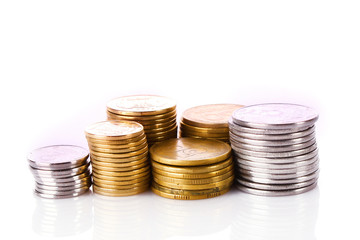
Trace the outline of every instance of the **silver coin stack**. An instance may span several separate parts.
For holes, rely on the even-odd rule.
[[[270,196],[282,196],[299,194],[310,190],[316,187],[319,174],[319,162],[318,151],[315,136],[315,127],[314,125],[318,118],[318,114],[312,109],[308,107],[294,104],[275,103],[248,106],[236,110],[229,121],[230,137],[230,141],[234,152],[237,168],[237,178],[236,180],[237,188],[245,192],[257,195]]]
[[[78,196],[88,191],[88,190],[91,185],[91,173],[89,169],[90,164],[88,151],[85,149],[77,146],[69,145],[55,145],[53,146],[49,146],[37,149],[31,152],[28,156],[28,160],[30,167],[30,169],[35,179],[35,194],[41,197],[54,199],[59,198],[66,198]]]

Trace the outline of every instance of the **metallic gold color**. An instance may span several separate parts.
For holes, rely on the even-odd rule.
[[[95,185],[93,185],[93,189],[94,193],[103,195],[108,196],[118,197],[121,196],[129,196],[137,194],[144,192],[149,189],[149,187],[150,185],[143,186],[130,189],[126,189],[118,190],[102,188]]]
[[[195,200],[211,198],[219,196],[229,191],[231,189],[229,188],[225,189],[221,191],[207,194],[201,195],[182,195],[172,194],[164,192],[162,192],[152,187],[153,188],[151,188],[154,193],[162,197],[173,199],[182,200]]]
[[[142,125],[135,122],[129,121],[102,121],[104,122],[99,122],[91,125],[86,128],[85,131],[87,137],[96,139],[113,140],[120,140],[127,139],[139,136],[143,133],[143,129]]]

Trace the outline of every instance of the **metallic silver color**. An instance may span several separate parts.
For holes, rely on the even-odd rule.
[[[296,168],[288,169],[273,169],[261,168],[257,168],[249,166],[242,164],[236,163],[236,166],[240,168],[241,169],[247,170],[258,173],[273,174],[294,174],[305,171],[314,171],[318,169],[320,163],[316,162],[315,163],[300,167]]]
[[[314,184],[301,188],[291,190],[279,191],[269,191],[256,189],[250,188],[247,187],[239,184],[236,184],[236,187],[240,190],[244,192],[256,195],[263,196],[275,197],[278,196],[288,196],[295,195],[307,192],[313,189],[317,186],[317,182],[314,183]]]
[[[91,176],[91,171],[89,170],[81,174],[69,177],[61,178],[43,177],[38,176],[34,176],[36,182],[47,184],[52,183],[62,183],[75,181]]]
[[[53,191],[65,191],[74,190],[79,188],[88,187],[88,188],[90,187],[92,183],[90,179],[86,182],[82,182],[78,184],[74,184],[69,186],[51,186],[38,183],[36,183],[35,188],[35,189],[39,189]]]
[[[89,189],[84,189],[81,191],[77,192],[66,195],[63,195],[51,194],[39,192],[36,190],[34,190],[35,195],[36,195],[43,198],[56,199],[60,199],[67,198],[76,197],[85,193],[89,191]]]
[[[250,170],[242,169],[238,168],[240,169],[235,170],[243,177],[246,178],[246,176],[248,176],[258,178],[275,179],[273,180],[279,179],[277,180],[285,179],[289,179],[302,177],[313,173],[319,170],[318,168],[293,173],[285,174],[280,174],[262,173],[254,172]]]
[[[266,163],[262,163],[251,161],[250,161],[235,157],[235,159],[239,164],[243,164],[251,167],[269,169],[287,169],[296,168],[309,165],[319,161],[318,155],[314,157],[305,161],[296,162],[294,163],[280,164]]]
[[[52,187],[65,187],[77,185],[82,184],[84,184],[88,182],[91,182],[91,177],[89,176],[85,177],[80,179],[67,182],[36,182],[36,184],[44,185]]]
[[[85,187],[82,187],[70,190],[49,190],[37,188],[35,188],[35,191],[39,192],[37,193],[52,195],[71,195],[76,193],[80,193],[85,191],[89,189],[89,187],[87,186],[83,186]]]
[[[291,152],[309,147],[316,143],[315,137],[311,139],[311,140],[304,143],[295,144],[291,145],[283,146],[259,146],[248,144],[243,143],[233,140],[235,139],[230,138],[231,143],[232,147],[233,145],[239,148],[246,149],[248,150],[261,152],[274,153]]]
[[[34,176],[58,178],[62,178],[69,177],[73,176],[78,175],[87,171],[90,165],[90,161],[89,160],[86,164],[79,167],[69,169],[61,170],[51,170],[53,171],[47,170],[41,170],[30,167],[30,169]]]

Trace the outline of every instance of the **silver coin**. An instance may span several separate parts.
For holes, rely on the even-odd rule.
[[[317,182],[314,183],[314,184],[301,188],[291,190],[279,191],[272,191],[260,190],[251,188],[238,184],[236,184],[236,188],[237,188],[242,191],[248,193],[255,195],[264,196],[276,197],[277,196],[288,196],[295,195],[307,192],[317,187]]]
[[[84,165],[89,155],[88,150],[78,146],[70,145],[53,145],[50,146],[39,148],[32,151],[28,156],[28,160],[31,167],[39,169],[48,170],[59,170],[72,168]]]
[[[52,191],[67,191],[76,189],[80,188],[87,187],[89,188],[91,185],[91,181],[90,179],[86,182],[81,182],[78,184],[71,185],[69,186],[55,186],[47,185],[39,183],[36,183],[35,188],[36,189],[40,189]]]
[[[267,104],[261,104],[248,106],[238,109],[234,111],[232,116],[234,123],[243,126],[252,128],[269,129],[298,129],[312,126],[316,122],[318,118],[318,114],[314,109],[304,106],[295,104],[283,103],[269,103]]]
[[[34,190],[35,195],[36,195],[43,198],[54,199],[59,199],[75,197],[79,196],[89,191],[88,187],[87,189],[83,189],[83,191],[78,191],[80,192],[73,193],[66,195],[49,194],[45,193],[39,192],[36,190]]]
[[[240,148],[232,144],[231,146],[235,152],[239,153],[256,157],[260,157],[279,158],[286,158],[298,156],[302,155],[307,154],[317,149],[317,147],[316,143],[306,148],[305,148],[297,150],[284,152],[263,152],[250,150],[242,148]]]
[[[288,140],[292,139],[301,138],[309,135],[315,133],[315,126],[311,126],[310,128],[305,129],[305,130],[292,133],[282,134],[264,134],[256,133],[258,134],[250,133],[249,133],[245,131],[241,132],[242,131],[238,131],[233,127],[229,127],[230,129],[230,135],[232,134],[242,138],[258,140],[268,140],[266,141],[272,140],[276,140],[274,141],[281,140]]]
[[[257,134],[268,135],[272,135],[291,134],[296,133],[302,131],[304,131],[310,127],[310,126],[301,127],[288,129],[266,129],[254,128],[246,127],[238,125],[234,122],[232,118],[230,118],[229,123],[229,127],[230,131],[235,132],[233,131],[244,133]]]
[[[242,137],[235,135],[230,132],[230,140],[241,143],[242,144],[246,144],[258,146],[272,146],[276,147],[281,146],[287,146],[299,144],[308,142],[313,139],[315,139],[315,133],[312,133],[308,135],[303,137],[290,139],[286,140],[258,140],[250,139]]]
[[[317,161],[313,163],[308,165],[296,168],[288,169],[276,169],[258,168],[249,166],[242,164],[236,163],[237,167],[238,167],[241,169],[247,170],[258,173],[273,174],[294,174],[305,171],[311,171],[319,168],[319,162]]]
[[[290,152],[303,149],[308,147],[316,143],[316,139],[314,138],[304,143],[297,144],[285,146],[259,146],[248,144],[243,143],[235,141],[232,139],[230,139],[231,143],[231,145],[233,145],[239,148],[255,151],[261,152],[274,153]]]
[[[47,184],[52,183],[59,183],[76,181],[87,177],[91,176],[91,171],[89,170],[81,174],[69,177],[61,178],[46,177],[38,176],[34,176],[36,182]]]
[[[73,176],[78,175],[87,171],[90,165],[90,161],[89,160],[86,164],[79,167],[63,170],[51,170],[53,171],[47,170],[41,170],[33,168],[30,165],[30,169],[33,174],[33,175],[43,177],[62,178],[69,177]]]
[[[262,173],[254,172],[253,171],[239,168],[235,171],[240,174],[239,175],[239,176],[243,176],[245,178],[244,176],[249,176],[257,178],[276,179],[280,179],[278,180],[285,179],[289,179],[302,177],[313,173],[319,170],[317,168],[303,171],[295,172],[296,173],[280,174]]]
[[[56,195],[70,195],[75,193],[84,192],[82,191],[86,190],[90,188],[86,186],[85,187],[81,187],[76,189],[70,190],[49,190],[37,188],[35,188],[36,191],[43,194]]]
[[[247,160],[236,157],[235,156],[235,160],[240,164],[243,164],[252,167],[268,169],[287,169],[296,168],[309,165],[319,161],[319,160],[318,156],[316,156],[312,158],[307,160],[298,162],[285,164],[267,163],[261,163]]]
[[[47,185],[45,186],[60,187],[65,187],[77,185],[82,184],[84,184],[88,182],[91,182],[91,178],[92,177],[88,176],[81,179],[71,181],[67,182],[35,182],[38,184]]]
[[[262,178],[254,177],[249,175],[243,174],[245,175],[241,175],[241,178],[248,181],[256,183],[265,184],[272,184],[276,185],[287,184],[295,184],[303,182],[309,181],[314,178],[318,178],[319,176],[319,170],[318,170],[313,173],[300,177],[293,178],[287,179],[278,179]]]
[[[260,157],[256,157],[249,155],[244,154],[237,152],[234,153],[235,156],[246,160],[262,163],[266,163],[283,164],[292,163],[296,162],[305,161],[318,155],[318,151],[316,148],[315,150],[306,154],[293,157],[285,158],[278,158]]]
[[[236,179],[237,183],[238,183],[244,186],[256,189],[263,190],[274,191],[278,191],[291,190],[305,187],[313,184],[316,182],[317,182],[318,177],[315,177],[310,180],[304,182],[292,184],[277,184],[279,185],[271,184],[263,184],[251,182],[243,179]]]

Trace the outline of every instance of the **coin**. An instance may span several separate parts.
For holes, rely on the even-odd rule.
[[[122,196],[129,196],[137,194],[144,192],[149,189],[149,185],[138,187],[130,189],[123,189],[119,190],[102,188],[94,184],[93,187],[94,193],[109,196],[115,196],[113,197]]]
[[[228,127],[228,121],[234,111],[244,106],[243,105],[231,104],[211,104],[209,105],[204,105],[195,107],[188,109],[183,113],[182,118],[182,122],[189,125],[197,127]]]
[[[135,148],[144,144],[145,142],[146,144],[146,138],[144,133],[143,136],[140,140],[134,140],[133,142],[124,144],[108,144],[98,143],[88,142],[89,146],[90,149],[95,148],[105,149],[124,150],[131,148]]]
[[[51,194],[39,192],[35,190],[34,192],[35,194],[36,195],[43,198],[54,199],[59,199],[75,197],[79,196],[87,192],[88,190],[89,189],[85,189],[79,192],[75,192],[67,195],[63,195]]]
[[[105,153],[110,154],[108,153],[115,154],[121,154],[133,152],[139,151],[144,149],[147,148],[147,143],[146,141],[141,144],[133,147],[123,148],[109,148],[105,147],[99,148],[101,147],[96,147],[89,145],[89,148],[93,151],[97,153]]]
[[[298,171],[294,173],[282,174],[260,173],[240,168],[240,169],[237,170],[241,173],[241,177],[245,178],[246,179],[249,177],[261,178],[272,179],[291,179],[305,176],[313,173],[319,170],[318,169],[318,168],[301,171]]]
[[[96,184],[96,181],[113,181],[113,184],[115,184],[118,182],[132,180],[139,179],[150,174],[150,169],[147,169],[149,170],[140,173],[131,175],[123,176],[110,176],[98,174],[95,172],[93,172],[93,180]]]
[[[76,175],[83,173],[88,170],[88,169],[90,165],[90,161],[89,160],[86,164],[79,167],[62,170],[52,170],[54,171],[48,170],[43,170],[34,168],[30,166],[30,169],[33,174],[40,177],[46,177],[61,178],[68,177]]]
[[[91,173],[89,169],[85,172],[77,175],[60,178],[54,178],[50,176],[49,176],[44,177],[39,175],[34,175],[35,180],[40,183],[45,183],[58,182],[56,183],[63,182],[67,182],[76,181],[89,176],[91,175]]]
[[[118,177],[129,176],[137,174],[144,172],[145,172],[151,168],[148,165],[147,167],[144,167],[134,170],[125,171],[121,172],[115,171],[105,171],[99,170],[94,168],[93,171],[93,175],[97,176],[102,175],[100,176]]]
[[[201,137],[205,138],[209,138],[213,137],[218,138],[227,138],[229,137],[229,133],[228,132],[222,133],[203,132],[198,131],[198,132],[186,129],[182,127],[180,129],[183,134],[187,135],[187,134]]]
[[[149,180],[149,181],[151,180],[151,176],[148,171],[148,173],[147,174],[141,177],[138,177],[131,180],[118,181],[106,180],[100,179],[96,179],[96,184],[101,187],[102,186],[107,185],[111,185],[115,187],[116,186],[121,185],[119,186],[125,185],[129,185],[137,183],[142,182]]]
[[[111,111],[109,111],[107,113],[110,118],[111,117],[118,118],[122,120],[136,121],[137,120],[146,121],[150,121],[155,120],[172,118],[176,117],[176,109],[173,110],[165,113],[152,115],[133,116],[132,116],[112,113]]]
[[[150,166],[148,165],[150,164],[146,161],[136,165],[124,167],[104,167],[93,164],[92,167],[93,167],[93,171],[97,171],[95,172],[100,173],[109,172],[107,173],[120,172],[117,174],[121,174],[121,172],[126,172],[135,170],[140,169],[144,167]]]
[[[91,149],[91,154],[90,152],[91,157],[95,157],[108,158],[115,159],[119,158],[121,159],[129,157],[137,156],[145,153],[148,152],[148,148],[146,144],[142,149],[135,151],[124,153],[106,153],[94,151],[95,150]]]
[[[148,151],[146,151],[138,155],[128,157],[120,158],[113,158],[105,157],[91,156],[91,161],[105,162],[110,163],[127,163],[132,161],[136,161],[142,159],[148,155]]]
[[[139,95],[135,96],[128,96],[117,98],[112,100],[107,103],[107,110],[117,114],[135,116],[152,115],[164,113],[174,110],[176,107],[176,103],[172,100],[168,98],[160,96],[152,95]]]
[[[41,190],[56,191],[69,191],[77,189],[87,187],[88,189],[91,185],[91,181],[87,181],[82,183],[69,186],[51,186],[38,183],[36,183],[36,185],[35,189],[41,192]]]
[[[259,173],[274,174],[291,174],[300,172],[305,171],[312,171],[319,168],[319,162],[317,161],[313,163],[308,165],[295,168],[277,169],[260,168],[246,165],[239,163],[235,164],[241,169],[249,170],[251,171]]]
[[[45,189],[35,188],[35,191],[39,193],[53,195],[71,195],[75,193],[80,193],[88,190],[89,188],[89,186],[83,186],[85,187],[80,187],[75,189],[69,190],[49,190]]]
[[[304,193],[313,189],[317,186],[317,185],[316,181],[314,184],[301,188],[288,190],[276,191],[266,190],[262,190],[251,188],[241,185],[236,185],[236,187],[240,190],[244,192],[249,193],[256,195],[263,196],[287,196],[299,194]]]
[[[228,158],[231,154],[231,149],[229,145],[223,142],[215,140],[200,139],[188,138],[181,138],[177,139],[170,139],[160,143],[155,144],[150,150],[150,155],[152,160],[165,164],[180,166],[184,166],[205,165],[220,162]]]
[[[296,162],[292,163],[281,164],[271,163],[262,163],[246,160],[239,158],[235,158],[238,163],[253,167],[259,168],[272,169],[284,169],[295,168],[309,165],[319,161],[318,155],[314,157],[305,161]]]
[[[146,156],[142,158],[141,159],[127,162],[114,163],[110,162],[106,162],[100,161],[93,159],[92,160],[92,165],[97,167],[98,169],[105,168],[109,169],[112,168],[119,168],[132,166],[140,164],[146,162],[148,162],[148,157]]]
[[[88,182],[91,182],[91,178],[89,174],[88,176],[77,180],[74,180],[66,182],[53,182],[55,181],[49,182],[45,181],[41,182],[36,181],[36,184],[40,184],[48,186],[61,187],[67,187],[82,184],[84,184]]]
[[[134,188],[138,187],[149,186],[150,182],[150,178],[148,178],[141,182],[138,182],[130,184],[130,183],[125,185],[121,185],[105,184],[101,182],[96,182],[96,186],[106,189],[113,190],[125,190]]]
[[[117,121],[114,120],[110,121],[105,121],[96,123],[89,126],[85,129],[85,134],[86,132],[87,137],[96,139],[113,140],[121,140],[136,137],[143,133],[143,128],[141,124],[135,122],[129,121]]]
[[[89,145],[99,145],[97,144],[104,145],[110,145],[110,147],[116,146],[121,147],[125,146],[129,144],[140,144],[138,143],[144,139],[142,138],[146,138],[145,135],[144,131],[143,133],[142,133],[138,136],[126,139],[119,140],[103,139],[99,139],[91,138],[86,136],[87,142],[88,140]]]
[[[180,125],[184,130],[187,130],[191,132],[195,132],[210,133],[223,133],[227,134],[229,132],[229,128],[227,127],[198,127],[189,125],[183,122],[181,122]]]

